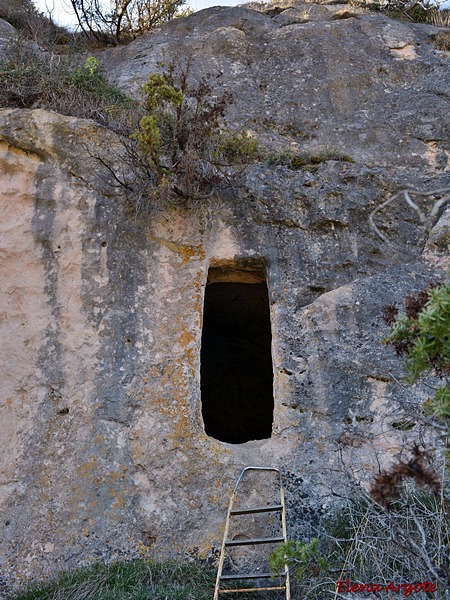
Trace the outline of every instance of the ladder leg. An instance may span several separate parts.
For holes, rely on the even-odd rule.
[[[282,514],[281,512],[282,520],[282,526],[283,536],[286,543],[287,541],[287,535],[286,514],[284,490],[281,486],[280,489],[280,497],[282,508]],[[289,569],[287,564],[285,562],[285,578],[286,596],[286,600],[291,600],[290,590],[290,586]]]
[[[228,537],[229,524],[230,520],[230,516],[235,496],[235,490],[231,495],[227,514],[220,555],[218,568],[214,596],[214,600],[219,600],[220,580],[222,573],[225,557],[225,544]]]

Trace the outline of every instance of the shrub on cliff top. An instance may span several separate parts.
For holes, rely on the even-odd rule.
[[[183,16],[190,13],[182,8],[186,0],[112,0],[108,2],[96,0],[70,0],[72,7],[81,29],[89,39],[93,38],[101,42],[111,43],[115,44],[128,41],[153,29],[178,16]]]
[[[63,27],[56,25],[49,17],[38,11],[32,0],[0,0],[0,18],[8,22],[24,37],[32,40],[44,47],[48,47],[71,37],[72,34]]]
[[[152,73],[144,87],[144,100],[143,105],[145,113],[132,137],[137,144],[140,170],[153,184],[153,199],[166,201],[177,196],[191,201],[209,198],[222,182],[236,179],[236,170],[257,159],[259,155],[256,141],[245,131],[229,132],[225,126],[224,117],[227,108],[232,101],[231,93],[226,92],[215,96],[208,76],[195,83],[190,77],[190,60],[182,64],[169,63],[163,73]]]
[[[23,42],[19,42],[9,48],[8,56],[0,62],[0,105],[4,107],[33,108],[43,108],[53,110],[62,114],[93,119],[117,131],[128,129],[133,125],[132,119],[136,116],[135,103],[118,89],[108,83],[98,70],[98,61],[92,57],[87,59],[83,66],[78,66],[73,57],[61,56],[50,53],[44,53]]]

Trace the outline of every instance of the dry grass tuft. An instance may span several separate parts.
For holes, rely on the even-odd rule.
[[[436,37],[435,39],[435,43],[437,48],[442,51],[450,51],[450,31],[445,31],[443,32],[439,32]]]

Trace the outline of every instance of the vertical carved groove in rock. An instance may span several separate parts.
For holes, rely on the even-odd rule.
[[[271,437],[274,405],[273,394],[273,375],[271,351],[271,331],[267,283],[261,273],[215,268],[210,270],[205,295],[201,355],[201,384],[202,412],[206,434],[221,441],[235,444]]]

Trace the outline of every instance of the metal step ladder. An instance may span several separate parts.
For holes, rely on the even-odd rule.
[[[228,508],[223,539],[220,555],[217,575],[214,596],[214,600],[219,600],[219,595],[243,592],[284,591],[286,600],[291,600],[289,574],[288,568],[286,564],[284,572],[281,576],[284,578],[284,585],[247,588],[232,588],[220,589],[221,582],[236,580],[249,580],[270,579],[281,575],[274,573],[247,573],[228,575],[222,575],[225,560],[228,548],[239,546],[269,544],[275,544],[287,541],[286,516],[285,502],[280,470],[272,467],[262,467],[248,466],[243,469],[238,478],[232,492]],[[279,503],[270,505],[251,508],[232,509],[236,498],[238,487],[243,477],[248,471],[269,471],[278,473],[278,479],[280,499]],[[238,540],[228,540],[228,536],[231,518],[243,515],[265,513],[277,513],[281,514],[281,528],[280,535],[268,538],[258,538]]]

